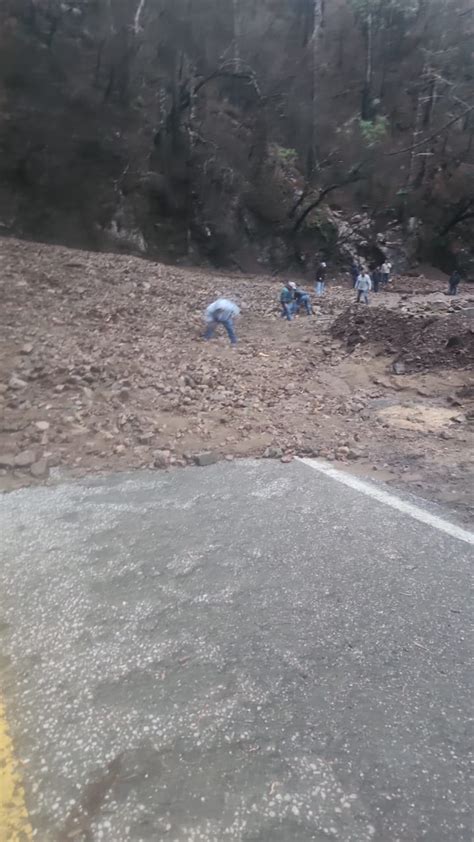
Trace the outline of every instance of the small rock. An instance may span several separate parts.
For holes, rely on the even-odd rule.
[[[141,444],[149,444],[153,439],[155,435],[153,432],[146,432],[148,433],[143,433],[138,436],[138,442]]]
[[[36,478],[41,478],[47,476],[48,472],[48,464],[46,459],[40,459],[31,466],[30,471],[31,475]]]
[[[27,382],[19,378],[15,375],[12,375],[12,376],[9,381],[9,386],[10,388],[15,390],[19,390],[23,389],[27,387]]]
[[[219,457],[217,453],[209,452],[204,452],[195,456],[194,460],[197,465],[203,467],[213,464],[217,462]]]
[[[347,458],[351,460],[356,460],[360,458],[361,458],[362,454],[361,452],[353,449],[349,449],[349,451],[347,455]]]
[[[15,466],[20,468],[27,467],[31,466],[36,460],[36,452],[29,450],[20,453],[14,458]]]
[[[225,460],[229,462],[235,461],[234,460],[234,456],[232,454],[228,454],[225,456]]]
[[[15,463],[15,456],[12,454],[0,454],[0,468],[10,468],[14,467]]]
[[[20,349],[20,354],[24,355],[28,355],[32,353],[34,347],[31,343],[27,343]]]
[[[171,454],[169,450],[158,450],[153,452],[152,456],[153,458],[153,463],[156,468],[160,468],[164,469],[170,467]]]
[[[18,419],[17,420],[7,419],[2,423],[0,425],[0,432],[7,433],[18,432],[24,429],[26,425],[25,423]]]
[[[347,446],[342,446],[337,448],[336,454],[336,458],[339,460],[347,458],[349,456],[350,450]]]
[[[392,368],[395,374],[397,375],[401,375],[405,373],[406,369],[405,365],[402,361],[398,361],[393,363]]]
[[[277,459],[283,457],[283,450],[280,448],[274,446],[270,446],[265,449],[264,454],[264,458],[270,458]]]
[[[288,454],[283,456],[282,456],[280,461],[285,464],[287,464],[293,461],[294,457],[292,455]]]
[[[34,423],[36,424],[35,425],[38,430],[43,432],[49,430],[50,426],[49,422],[45,421],[38,421]]]

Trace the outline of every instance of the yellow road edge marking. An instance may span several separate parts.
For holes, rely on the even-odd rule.
[[[0,842],[30,842],[33,838],[33,833],[26,806],[25,795],[18,762],[15,757],[13,745],[8,726],[5,706],[0,697]]]

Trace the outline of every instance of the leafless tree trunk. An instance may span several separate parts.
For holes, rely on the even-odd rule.
[[[241,62],[240,43],[241,45],[241,29],[240,6],[240,0],[232,0],[232,14],[233,36],[233,56],[235,68],[238,72],[240,68]]]
[[[311,38],[308,45],[310,52],[311,84],[310,103],[311,110],[310,135],[308,147],[307,170],[307,179],[311,180],[317,168],[318,155],[317,146],[317,122],[318,106],[317,108],[319,76],[318,70],[319,50],[319,40],[324,18],[324,0],[312,0],[313,4],[312,13],[313,17]]]
[[[409,191],[414,188],[418,172],[419,157],[417,151],[420,138],[423,132],[423,128],[425,109],[425,99],[427,66],[426,61],[423,69],[420,86],[418,92],[412,143],[407,181],[407,190]]]
[[[370,120],[372,117],[372,87],[373,65],[373,20],[372,11],[369,5],[366,23],[366,47],[365,76],[362,94],[361,115],[362,120]]]

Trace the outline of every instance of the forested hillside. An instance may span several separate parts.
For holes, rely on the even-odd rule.
[[[473,9],[469,0],[198,0],[3,0],[0,9],[0,220],[3,232],[88,248],[132,250],[166,259],[250,268],[258,261],[281,269],[318,250],[335,261],[353,248],[368,253],[386,244],[397,261],[430,260],[448,270],[456,263],[472,276],[474,198]]]

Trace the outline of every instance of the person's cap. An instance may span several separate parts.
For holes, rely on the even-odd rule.
[[[289,282],[288,286],[293,289],[296,289],[296,283],[294,282]]]

